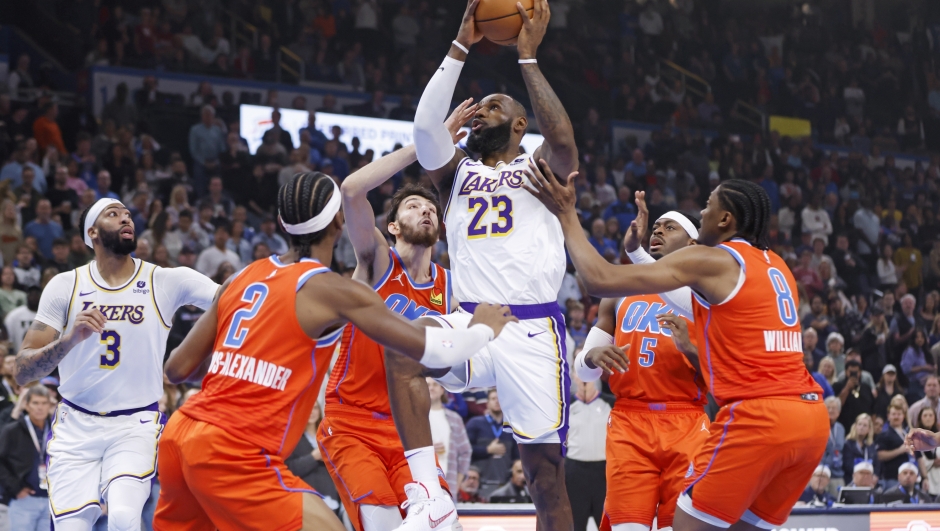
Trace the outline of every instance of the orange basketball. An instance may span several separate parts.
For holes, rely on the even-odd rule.
[[[523,22],[516,6],[517,1],[522,4],[530,18],[534,15],[534,0],[480,0],[475,13],[476,26],[488,40],[501,45],[511,45],[515,44]]]

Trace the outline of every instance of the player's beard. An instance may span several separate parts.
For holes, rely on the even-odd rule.
[[[111,232],[99,229],[99,233],[102,245],[105,249],[117,255],[125,256],[129,255],[136,250],[137,246],[136,234],[133,240],[123,240],[120,235],[120,230]]]
[[[399,223],[400,233],[400,238],[405,242],[411,245],[429,248],[435,245],[439,239],[439,232],[432,227],[426,231],[420,224],[414,227],[404,223]]]
[[[477,132],[471,132],[467,138],[467,148],[473,152],[484,156],[488,154],[496,152],[505,148],[511,139],[512,125],[511,120],[496,126],[486,127]]]

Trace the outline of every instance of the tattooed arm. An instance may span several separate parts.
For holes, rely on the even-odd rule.
[[[24,385],[30,382],[38,380],[50,374],[73,347],[93,334],[102,332],[106,321],[103,314],[97,308],[91,308],[79,313],[72,329],[65,336],[60,338],[60,331],[39,321],[34,321],[24,338],[20,352],[16,355],[15,378],[19,385]]]
[[[544,138],[544,142],[533,154],[533,160],[545,159],[550,168],[557,174],[567,175],[578,168],[578,154],[571,122],[560,101],[541,72],[537,63],[525,63],[520,65],[521,69],[539,129]],[[550,12],[547,0],[535,0],[532,18],[521,8],[517,6],[524,20],[524,24],[518,39],[517,46],[520,60],[535,59],[537,48],[545,34],[550,17]]]

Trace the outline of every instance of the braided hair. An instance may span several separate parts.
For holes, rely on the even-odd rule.
[[[292,225],[303,223],[311,219],[320,213],[331,197],[334,189],[330,176],[320,172],[302,172],[294,175],[290,181],[281,187],[278,196],[278,211],[283,222]],[[301,235],[288,234],[291,246],[297,249],[301,258],[309,256],[311,246],[320,242],[326,234],[326,228],[317,232]]]
[[[737,231],[735,236],[745,240],[758,249],[765,250],[770,249],[770,240],[769,233],[771,209],[770,199],[765,190],[759,185],[749,181],[738,179],[733,179],[721,183],[718,192],[718,197],[721,207],[731,213],[735,219]]]

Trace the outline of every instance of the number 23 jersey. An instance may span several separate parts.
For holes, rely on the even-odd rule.
[[[209,307],[218,287],[212,280],[188,268],[162,268],[134,258],[135,272],[127,283],[112,288],[99,275],[95,261],[69,272],[61,273],[52,279],[43,292],[35,320],[52,327],[63,335],[72,330],[77,314],[88,308],[98,308],[107,318],[103,333],[94,333],[74,347],[59,364],[60,386],[58,390],[63,397],[78,406],[94,412],[107,412],[143,407],[158,401],[163,392],[163,361],[172,318],[178,308],[185,305],[194,305],[204,309]]]
[[[483,302],[507,304],[539,304],[555,301],[565,273],[566,263],[563,233],[559,220],[521,186],[528,180],[524,173],[531,158],[528,154],[521,154],[507,164],[501,162],[495,168],[465,157],[459,164],[444,216],[455,298],[462,302]]]

